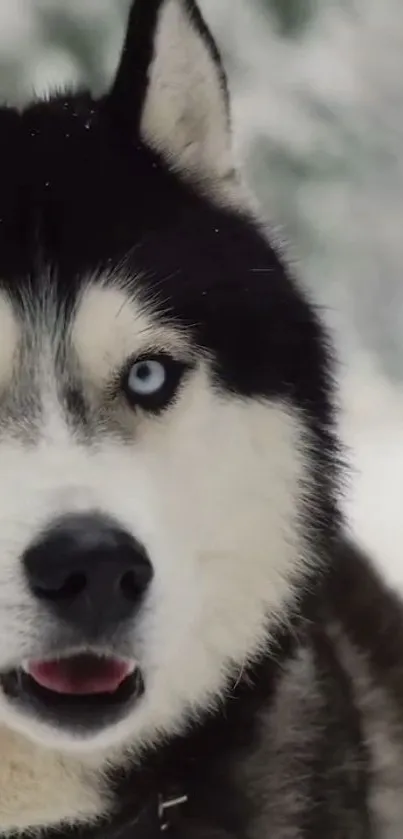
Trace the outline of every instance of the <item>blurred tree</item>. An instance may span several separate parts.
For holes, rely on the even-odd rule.
[[[53,87],[62,87],[70,85],[89,85],[95,93],[104,90],[112,73],[117,60],[130,0],[71,0],[67,5],[55,0],[0,0],[0,98],[8,102],[18,104]]]
[[[317,0],[259,0],[264,11],[271,11],[277,28],[279,33],[286,37],[292,37],[300,35],[314,13]]]

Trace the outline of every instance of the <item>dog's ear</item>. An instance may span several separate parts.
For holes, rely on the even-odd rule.
[[[174,169],[202,183],[231,183],[234,176],[226,80],[215,44],[193,0],[134,0],[129,17],[127,33],[119,68],[108,99],[134,137],[140,135],[146,143],[161,154]]]

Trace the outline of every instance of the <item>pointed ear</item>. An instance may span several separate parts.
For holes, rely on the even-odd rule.
[[[231,146],[231,137],[226,80],[216,47],[198,9],[193,0],[134,0],[131,10],[126,39],[118,72],[109,97],[110,101],[129,125],[133,136],[139,133],[146,143],[161,154],[174,169],[201,183],[231,185],[235,177]]]

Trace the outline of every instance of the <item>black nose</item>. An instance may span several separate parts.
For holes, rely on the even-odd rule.
[[[85,632],[104,632],[132,616],[138,608],[152,577],[152,566],[144,550],[131,535],[100,515],[68,516],[60,520],[37,541],[28,548],[23,557],[25,572],[30,588],[37,598],[46,602],[59,617]]]

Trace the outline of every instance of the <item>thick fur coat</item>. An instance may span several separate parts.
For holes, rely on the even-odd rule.
[[[85,94],[58,97],[18,111],[0,110],[1,179],[0,204],[0,535],[0,832],[153,837],[164,829],[182,839],[356,839],[398,839],[402,817],[401,608],[344,536],[339,511],[341,460],[336,432],[332,354],[318,312],[295,283],[272,238],[259,222],[233,161],[227,87],[217,50],[197,8],[191,0],[134,0],[120,65],[109,93],[97,102]]]

